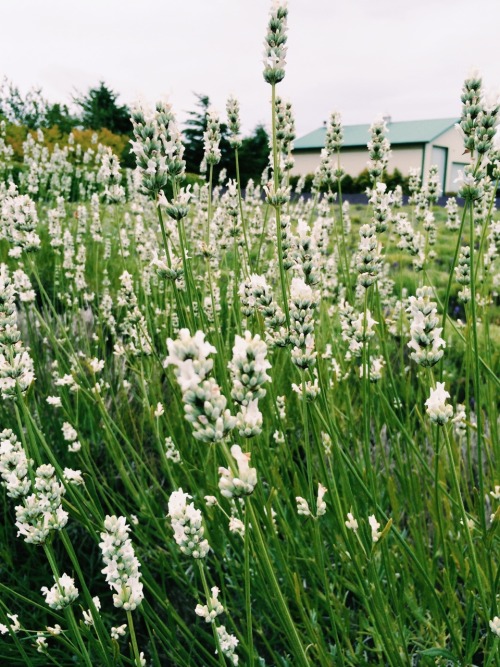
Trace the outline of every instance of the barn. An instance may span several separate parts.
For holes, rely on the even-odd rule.
[[[392,122],[389,117],[385,117],[392,153],[388,166],[389,173],[397,168],[403,175],[408,176],[410,168],[419,168],[424,181],[430,165],[438,165],[443,192],[456,192],[458,172],[463,169],[468,162],[464,153],[462,136],[456,127],[459,118],[434,119]],[[341,151],[341,164],[348,174],[355,177],[367,167],[368,159],[367,143],[370,139],[369,124],[344,126],[344,142]],[[320,153],[325,143],[326,124],[295,141],[293,153],[295,159],[294,174],[305,175],[314,173],[320,161]]]

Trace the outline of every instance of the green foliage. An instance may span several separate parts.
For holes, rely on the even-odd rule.
[[[354,177],[347,173],[343,178],[341,183],[342,193],[349,194],[365,193],[367,189],[372,186],[368,170],[364,169],[358,176]],[[403,188],[403,194],[409,194],[408,185],[408,177],[404,177],[397,168],[391,173],[383,173],[382,181],[386,183],[389,190],[394,190],[398,184]],[[303,192],[310,192],[313,184],[314,174],[308,174]],[[295,187],[300,177],[294,174],[290,179],[290,184]],[[324,187],[322,191],[326,190]]]
[[[116,134],[125,134],[130,135],[132,131],[132,127],[130,119],[130,112],[127,106],[117,104],[118,94],[114,92],[101,81],[98,87],[90,88],[86,94],[77,96],[74,99],[75,103],[81,108],[81,123],[85,129],[99,130],[105,128]]]
[[[263,125],[258,125],[249,137],[245,137],[242,142],[242,146],[238,150],[240,165],[240,174],[243,188],[247,183],[250,178],[255,182],[260,182],[262,173],[269,163],[269,136],[267,131]]]
[[[55,104],[48,105],[43,122],[43,127],[48,128],[57,127],[62,134],[68,134],[79,124],[79,119],[71,114],[67,105],[58,103],[53,103]]]

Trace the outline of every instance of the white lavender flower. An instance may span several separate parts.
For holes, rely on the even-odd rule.
[[[370,129],[371,139],[367,145],[369,153],[369,173],[373,183],[379,180],[387,166],[390,155],[391,154],[389,141],[385,136],[387,129],[386,122],[382,119],[378,119],[371,125]]]
[[[230,96],[227,101],[226,105],[226,109],[228,120],[228,125],[230,132],[229,142],[232,147],[238,149],[242,144],[240,130],[240,112],[238,100],[232,96]]]
[[[357,520],[356,520],[351,512],[350,511],[347,515],[347,521],[345,521],[345,523],[346,527],[354,532],[355,532],[359,529],[359,525]]]
[[[31,487],[31,483],[28,474],[29,467],[33,462],[27,458],[23,448],[16,435],[9,429],[4,429],[0,434],[0,477],[9,497],[16,498],[27,495]]]
[[[430,417],[431,421],[441,426],[448,422],[453,416],[453,407],[445,402],[450,396],[449,392],[445,389],[445,385],[441,382],[437,382],[436,387],[431,390],[430,396],[425,403],[427,409],[427,413]]]
[[[443,328],[437,326],[439,322],[437,315],[436,303],[431,300],[433,293],[431,287],[424,287],[417,289],[416,296],[409,297],[409,306],[407,310],[411,317],[410,329],[411,339],[407,346],[414,351],[409,355],[418,364],[427,367],[433,366],[440,360],[444,353],[445,342],[440,336]]]
[[[219,592],[220,592],[218,587],[215,586],[211,588],[211,596],[207,604],[205,605],[198,604],[195,609],[196,614],[204,619],[206,623],[213,623],[216,617],[224,613],[224,608],[218,598]]]
[[[489,626],[491,631],[499,637],[500,637],[500,617],[496,616],[491,620],[489,622]]]
[[[291,284],[290,315],[290,331],[289,340],[293,346],[292,351],[292,360],[295,365],[302,369],[310,368],[315,364],[317,353],[315,349],[314,332],[314,324],[313,313],[318,304],[318,293],[314,291],[302,278],[294,277]]]
[[[380,538],[382,533],[379,531],[380,525],[380,524],[376,519],[375,515],[370,515],[368,519],[370,525],[371,531],[372,540],[375,544]]]
[[[266,371],[272,367],[267,358],[267,346],[257,333],[254,337],[249,331],[245,331],[243,337],[236,334],[232,359],[228,365],[230,371],[233,387],[230,395],[238,404],[247,406],[251,402],[263,398],[267,392],[262,386],[271,380]]]
[[[8,625],[0,623],[0,634],[2,635],[12,632],[17,633],[21,629],[21,625],[18,619],[18,615],[7,613],[6,616],[13,622]]]
[[[74,584],[74,579],[66,574],[64,574],[59,577],[54,577],[56,583],[49,589],[46,587],[42,587],[41,591],[45,598],[46,603],[53,609],[58,610],[63,609],[77,599],[79,593],[78,590]]]
[[[356,269],[358,272],[358,283],[365,288],[367,288],[376,282],[381,272],[382,268],[381,245],[378,241],[376,234],[376,226],[366,224],[361,226],[359,230],[360,240],[355,262]]]
[[[47,464],[38,467],[34,473],[34,481],[31,487],[31,494],[23,497],[22,504],[16,507],[16,526],[18,530],[18,535],[22,535],[27,543],[38,544],[44,544],[51,530],[62,530],[68,521],[68,514],[62,507],[61,502],[65,492],[65,486],[56,478],[54,466]]]
[[[237,477],[230,468],[219,467],[219,473],[221,476],[219,482],[219,488],[223,496],[229,498],[250,495],[253,491],[257,483],[257,473],[256,469],[250,467],[250,453],[244,453],[239,445],[233,445],[231,448],[231,453],[236,462],[238,470]]]
[[[274,0],[271,8],[268,26],[268,31],[266,35],[264,44],[265,48],[264,53],[264,67],[263,76],[267,83],[274,84],[280,82],[285,76],[286,55],[287,51],[286,43],[287,39],[287,18],[288,12],[286,0]]]
[[[220,162],[221,157],[220,142],[221,138],[220,127],[220,122],[218,114],[215,110],[211,109],[207,113],[207,128],[203,136],[204,140],[204,159],[208,165],[214,165]]]
[[[204,537],[204,529],[202,525],[202,518],[201,511],[195,508],[192,502],[188,504],[187,501],[191,496],[179,489],[171,494],[168,503],[168,512],[174,532],[174,538],[180,549],[183,554],[191,556],[196,559],[203,558],[208,554],[209,548],[208,542]]]
[[[129,527],[124,516],[111,516],[107,515],[103,524],[105,531],[100,533],[101,541],[99,545],[105,565],[101,572],[106,575],[106,581],[114,591],[113,600],[115,607],[122,608],[126,611],[133,611],[140,605],[144,597],[143,590],[143,585],[140,580],[141,575],[139,571],[140,563],[136,557],[129,535]]]

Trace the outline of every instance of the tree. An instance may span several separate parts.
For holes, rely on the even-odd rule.
[[[263,171],[269,163],[269,136],[263,125],[258,125],[253,131],[251,135],[242,140],[242,145],[239,150],[240,176],[244,188],[250,178],[256,182],[260,182]]]
[[[82,110],[81,123],[85,129],[90,129],[97,130],[105,128],[116,134],[131,134],[132,130],[132,125],[130,119],[130,111],[126,105],[119,105],[117,102],[118,95],[109,88],[101,81],[98,87],[94,88],[90,88],[86,95],[81,95],[73,98],[75,102]]]
[[[43,126],[49,128],[57,126],[62,134],[69,134],[78,124],[78,119],[70,113],[68,106],[59,103],[55,103],[48,106],[45,115]]]

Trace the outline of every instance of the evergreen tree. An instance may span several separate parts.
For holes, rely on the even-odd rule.
[[[78,119],[70,113],[67,105],[55,103],[48,106],[44,117],[43,126],[48,128],[57,126],[62,134],[69,134],[78,124]]]
[[[253,131],[251,135],[243,139],[242,144],[238,152],[239,153],[240,175],[243,188],[251,177],[256,182],[260,182],[263,171],[269,163],[269,136],[264,126],[258,125]]]
[[[98,87],[89,89],[88,94],[73,98],[77,105],[81,107],[82,111],[81,122],[84,128],[89,129],[97,130],[105,128],[116,134],[131,134],[132,130],[132,125],[130,119],[130,112],[127,106],[118,104],[117,99],[118,95],[109,88],[101,81]]]

